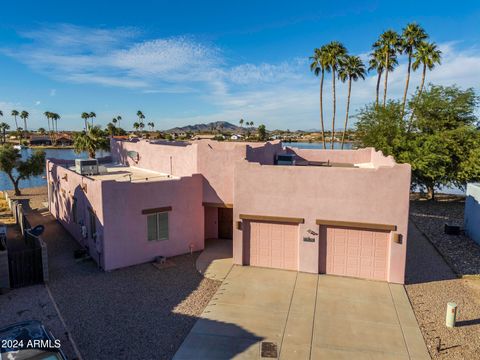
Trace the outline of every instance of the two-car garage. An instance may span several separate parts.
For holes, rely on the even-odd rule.
[[[372,224],[365,224],[351,223],[349,227],[347,223],[323,222],[317,221],[318,241],[318,272],[326,274],[355,277],[367,279],[387,281],[388,275],[390,246],[389,245],[391,231],[394,227]],[[243,261],[245,265],[294,270],[299,270],[300,254],[300,242],[305,240],[300,235],[300,219],[264,217],[258,217],[242,215],[243,247]]]

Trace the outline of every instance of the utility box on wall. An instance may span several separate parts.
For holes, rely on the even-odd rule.
[[[480,183],[468,183],[467,187],[465,205],[465,211],[464,220],[465,232],[471,239],[480,244]]]

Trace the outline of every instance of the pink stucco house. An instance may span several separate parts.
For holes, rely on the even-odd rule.
[[[323,273],[403,283],[405,266],[411,169],[408,164],[399,164],[371,148],[356,150],[304,150],[283,147],[280,142],[255,143],[225,142],[202,140],[189,143],[133,141],[111,139],[111,162],[97,175],[83,176],[74,171],[70,162],[52,159],[46,161],[50,211],[106,271],[151,261],[160,256],[168,257],[203,249],[207,238],[232,239],[234,264],[277,268],[314,273]],[[295,159],[295,165],[278,165],[277,158]]]

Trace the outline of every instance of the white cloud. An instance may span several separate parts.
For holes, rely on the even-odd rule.
[[[38,100],[36,101],[35,102],[36,107],[37,106],[41,104],[41,102],[42,101]]]
[[[189,103],[188,114],[195,113],[196,107],[209,110],[193,116],[173,117],[161,116],[165,127],[200,122],[223,120],[236,122],[241,118],[258,123],[265,123],[268,128],[319,128],[319,81],[309,70],[307,57],[286,59],[277,63],[230,63],[216,46],[199,41],[193,37],[181,36],[157,39],[145,39],[137,28],[120,28],[111,30],[79,27],[71,25],[58,25],[20,34],[30,41],[23,46],[12,49],[3,49],[4,53],[24,62],[33,69],[62,81],[132,89],[145,94],[191,94],[194,100]],[[476,48],[462,49],[460,43],[445,43],[439,45],[443,53],[442,65],[427,73],[427,82],[445,85],[457,84],[461,87],[477,87],[480,82],[480,50]],[[376,74],[370,73],[366,80],[352,84],[351,115],[364,105],[375,99]],[[402,99],[406,72],[405,58],[394,72],[389,74],[388,97]],[[342,127],[345,115],[346,85],[337,80],[337,118],[335,128]],[[324,86],[324,115],[326,127],[330,129],[332,116],[331,79],[327,74]],[[419,85],[421,70],[411,74],[410,93]],[[368,60],[368,50],[361,54],[363,60]],[[55,96],[56,92],[53,88],[49,96]]]

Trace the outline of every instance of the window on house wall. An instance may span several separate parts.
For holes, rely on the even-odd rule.
[[[89,215],[90,231],[90,238],[93,239],[96,233],[96,222],[95,213],[94,215],[93,211],[89,211]]]
[[[148,215],[147,219],[148,241],[161,240],[168,240],[169,235],[168,218],[168,212],[159,212],[161,213],[156,213]]]
[[[77,198],[74,197],[73,199],[72,206],[72,219],[74,223],[76,223],[78,222],[77,213]]]

